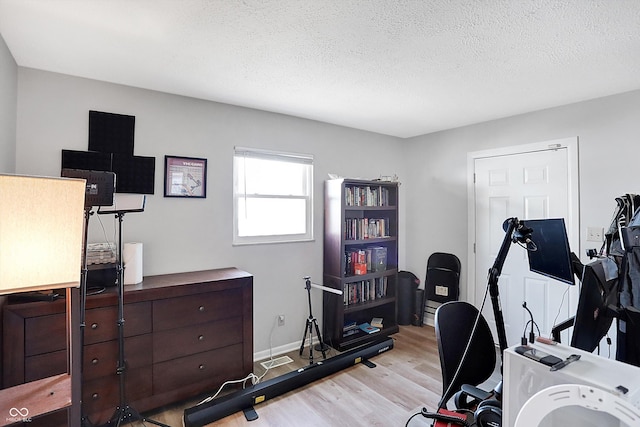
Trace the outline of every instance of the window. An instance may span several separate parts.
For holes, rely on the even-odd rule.
[[[312,196],[313,192],[313,157],[309,155],[294,154],[246,148],[236,147],[234,151],[234,164],[233,168],[234,180],[234,244],[246,244],[303,241],[313,240],[312,220],[313,214]]]

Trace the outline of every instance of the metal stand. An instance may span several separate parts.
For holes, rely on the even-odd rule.
[[[504,238],[493,265],[489,270],[488,275],[488,282],[489,292],[495,319],[501,358],[501,372],[502,374],[503,352],[508,346],[503,315],[500,303],[498,281],[510,248],[511,244],[517,242],[526,243],[530,242],[530,237],[531,229],[527,229],[516,217],[506,219],[503,224],[503,228],[505,232]],[[497,399],[501,401],[502,387],[502,378],[494,390]]]
[[[155,425],[163,427],[171,427],[167,425],[141,416],[139,412],[127,403],[125,395],[125,377],[126,367],[124,343],[124,325],[125,321],[124,316],[124,271],[122,255],[122,223],[125,212],[119,211],[114,213],[118,221],[118,242],[117,263],[116,267],[117,271],[118,291],[118,319],[117,323],[118,329],[119,358],[116,373],[119,377],[119,405],[110,419],[103,427],[119,426],[139,420],[143,423],[148,422]]]
[[[82,264],[80,291],[80,341],[79,345],[80,349],[80,382],[82,385],[83,373],[84,347],[84,337],[86,322],[86,315],[87,281],[88,277],[87,256],[87,244],[89,220],[93,212],[91,212],[92,207],[85,207],[84,212],[84,217],[85,221],[83,241]],[[84,406],[84,400],[81,400],[81,427],[93,427],[93,425],[86,414]]]
[[[312,336],[314,331],[315,329],[318,343],[315,347],[316,350],[321,352],[324,360],[326,357],[326,352],[330,347],[324,343],[318,326],[317,319],[313,316],[312,311],[310,288],[312,287],[340,295],[342,295],[342,291],[335,289],[312,283],[309,276],[305,276],[303,279],[305,280],[305,289],[307,290],[308,300],[309,316],[306,321],[303,337],[300,348],[299,354],[302,355],[304,346],[308,335],[309,341],[309,356],[310,364],[313,364],[313,351],[314,349]]]
[[[308,300],[309,316],[306,321],[306,324],[299,352],[301,356],[308,335],[309,341],[309,358],[310,364],[313,364],[313,330],[315,329],[319,344],[319,350],[321,351],[323,359],[326,359],[326,350],[328,347],[323,343],[317,320],[312,313],[311,295],[310,293],[311,285],[310,277],[305,277],[305,286],[308,296]]]

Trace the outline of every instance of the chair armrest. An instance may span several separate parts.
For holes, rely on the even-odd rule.
[[[467,384],[463,384],[461,387],[461,391],[466,394],[479,401],[485,400],[492,396],[492,393],[481,389],[475,386]]]

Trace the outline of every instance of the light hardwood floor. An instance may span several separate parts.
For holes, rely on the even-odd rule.
[[[247,426],[255,427],[342,426],[405,426],[410,417],[424,407],[433,411],[441,395],[441,374],[434,328],[426,325],[422,327],[410,326],[401,326],[399,333],[392,335],[394,348],[371,359],[377,366],[373,368],[358,364],[255,406],[259,418],[251,422],[246,421],[242,411],[207,425],[228,427]],[[183,410],[195,405],[201,398],[148,414],[151,419],[176,427],[182,426]],[[296,351],[288,354],[295,362],[270,371],[265,380],[308,364],[308,356],[305,352],[301,358]],[[422,417],[416,417],[409,426],[429,426]],[[259,375],[265,370],[257,363],[254,372]],[[137,421],[136,426],[143,425]]]

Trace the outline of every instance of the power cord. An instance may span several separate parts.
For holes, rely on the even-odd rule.
[[[556,315],[552,324],[552,325],[556,325],[557,324],[557,320],[562,310],[562,306],[564,305],[564,301],[569,291],[570,287],[571,286],[566,286],[566,288],[565,292],[564,292],[559,306],[558,311]],[[552,336],[549,336],[549,339],[552,339]],[[584,271],[583,273],[583,278],[584,276]]]
[[[521,345],[527,345],[526,330],[529,325],[531,325],[531,329],[529,335],[529,343],[533,343],[535,341],[534,326],[537,330],[538,336],[542,336],[540,330],[537,324],[534,320],[533,315],[527,305],[525,300],[521,306],[527,311],[530,316],[530,320],[526,323],[523,331],[523,335],[521,341]]]
[[[273,346],[272,341],[273,333],[277,324],[278,318],[278,316],[276,316],[272,325],[269,335],[269,362],[273,362],[274,357],[273,356],[272,350]],[[262,376],[258,377],[260,381],[266,374],[272,366],[270,364],[269,366],[264,369],[266,369]]]
[[[405,424],[405,427],[408,427],[411,420],[420,415],[421,415],[421,412],[416,412],[418,413],[415,413],[409,418]]]
[[[114,218],[114,234],[113,239],[109,242],[104,224],[100,215],[97,215],[97,218],[101,227],[103,234],[105,243],[109,244],[109,246],[114,255],[114,258],[117,254],[116,253],[115,244],[112,245],[112,242],[116,242],[116,232],[115,234],[116,226],[116,222]]]
[[[245,389],[247,380],[251,380],[252,384],[250,385],[255,385],[259,383],[269,371],[272,367],[269,365],[267,365],[263,374],[259,376],[255,375],[253,372],[241,379],[234,380],[230,380],[223,383],[216,392],[215,394],[204,399],[195,405],[196,406],[204,404],[209,402],[213,400],[221,393],[225,386],[232,384],[242,383],[242,388]],[[276,324],[277,324],[278,316],[276,316],[269,335],[269,362],[273,362],[273,353],[272,339]],[[183,426],[184,424],[184,418],[183,420]]]

